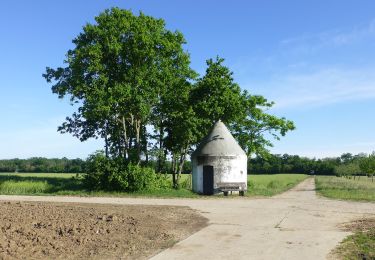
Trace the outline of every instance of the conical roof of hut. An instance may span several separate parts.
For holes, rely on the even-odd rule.
[[[214,125],[209,133],[201,142],[198,146],[196,150],[193,152],[192,157],[201,156],[227,156],[246,155],[246,154],[239,145],[228,129],[223,122],[219,119]]]

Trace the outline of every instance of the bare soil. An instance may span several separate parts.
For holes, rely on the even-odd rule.
[[[348,222],[344,223],[338,226],[342,229],[346,231],[355,232],[368,232],[375,229],[375,218],[361,218]]]
[[[170,206],[122,205],[85,204],[35,202],[0,202],[0,259],[144,259],[153,255],[183,239],[207,225],[207,219],[188,207]]]
[[[344,230],[354,233],[343,240],[331,253],[330,258],[333,259],[352,259],[371,260],[375,260],[375,218],[361,218],[352,221],[341,224],[339,227]]]

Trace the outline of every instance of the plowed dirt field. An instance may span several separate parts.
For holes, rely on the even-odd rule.
[[[137,259],[145,259],[183,239],[207,225],[207,219],[187,207],[165,206],[85,204],[34,202],[0,202],[0,259]]]

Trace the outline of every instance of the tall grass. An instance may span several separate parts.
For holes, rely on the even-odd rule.
[[[75,177],[75,174],[46,173],[0,173],[0,194],[14,194],[24,195],[28,194],[32,195],[51,194],[76,194],[80,192],[84,192],[84,188],[80,179]]]
[[[315,180],[316,184],[316,189],[318,193],[322,195],[330,198],[352,200],[375,201],[375,182],[372,182],[370,178],[363,177],[358,180],[349,179],[341,177],[329,176],[317,176]]]
[[[252,196],[272,196],[285,191],[293,187],[297,184],[306,179],[309,175],[301,174],[275,174],[271,175],[248,175],[248,188],[247,195]]]
[[[3,194],[15,194],[19,195],[32,194],[40,194],[48,192],[49,189],[51,189],[51,185],[50,185],[45,181],[18,181],[8,180],[10,181],[5,181],[1,183],[0,184],[0,193]]]

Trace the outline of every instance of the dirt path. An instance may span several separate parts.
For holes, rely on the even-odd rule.
[[[201,259],[213,257],[219,259],[325,259],[331,250],[345,237],[350,234],[340,230],[336,225],[367,215],[375,216],[375,203],[362,203],[332,200],[316,197],[314,179],[310,178],[298,185],[290,191],[274,197],[265,199],[230,198],[216,199],[153,199],[131,198],[100,198],[66,197],[8,196],[0,196],[0,200],[47,201],[94,203],[159,205],[179,205],[188,206],[197,210],[210,221],[210,225],[172,247],[153,257],[153,259]]]

